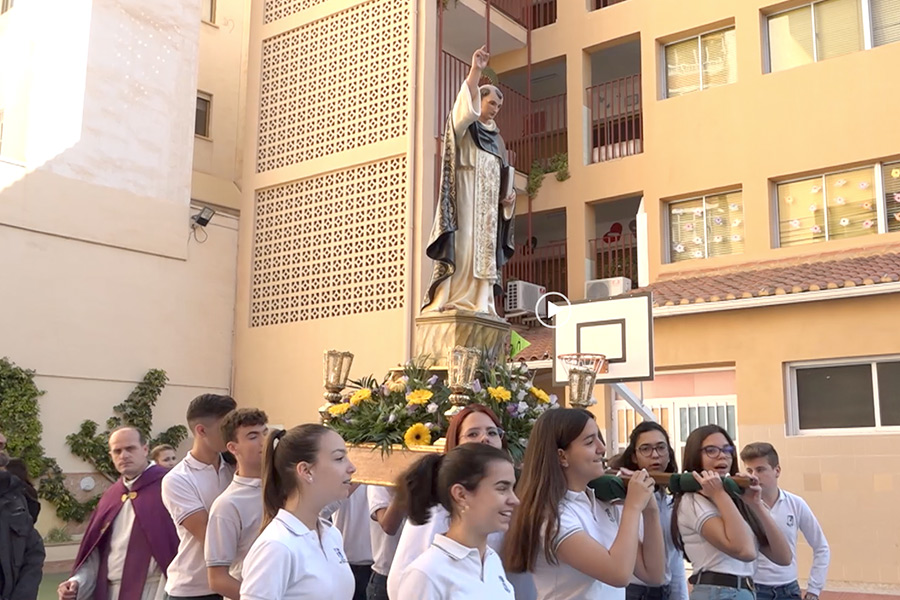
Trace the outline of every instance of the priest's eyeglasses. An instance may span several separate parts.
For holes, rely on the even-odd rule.
[[[643,444],[637,447],[637,452],[644,457],[652,457],[655,452],[659,457],[664,457],[668,455],[669,447],[665,442],[662,442],[654,445],[648,444]]]

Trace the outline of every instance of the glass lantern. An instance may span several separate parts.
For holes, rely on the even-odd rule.
[[[480,350],[459,346],[455,346],[449,354],[448,377],[448,386],[451,391],[449,399],[453,407],[445,414],[449,417],[457,413],[470,402],[471,387],[481,355]]]
[[[326,401],[332,404],[338,403],[342,400],[341,392],[346,385],[354,357],[352,353],[344,351],[329,350],[324,353],[324,385],[326,392],[324,395]]]

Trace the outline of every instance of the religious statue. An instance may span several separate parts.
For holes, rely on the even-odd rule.
[[[469,311],[496,316],[494,297],[503,293],[500,284],[503,265],[514,255],[513,222],[516,195],[512,183],[513,170],[509,165],[505,145],[494,120],[502,107],[504,95],[493,85],[477,86],[491,57],[484,46],[473,54],[471,68],[460,90],[446,123],[443,144],[440,191],[436,214],[425,254],[435,262],[432,278],[426,293],[422,313],[455,310]]]

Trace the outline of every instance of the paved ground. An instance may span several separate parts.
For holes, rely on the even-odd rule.
[[[58,596],[56,591],[59,584],[67,578],[67,574],[63,573],[56,573],[54,574],[45,574],[43,578],[37,600],[57,600]]]

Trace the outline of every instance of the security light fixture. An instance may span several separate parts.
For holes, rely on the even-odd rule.
[[[214,209],[207,207],[203,207],[199,213],[193,215],[191,218],[192,221],[195,226],[204,227],[208,224],[216,213]]]

